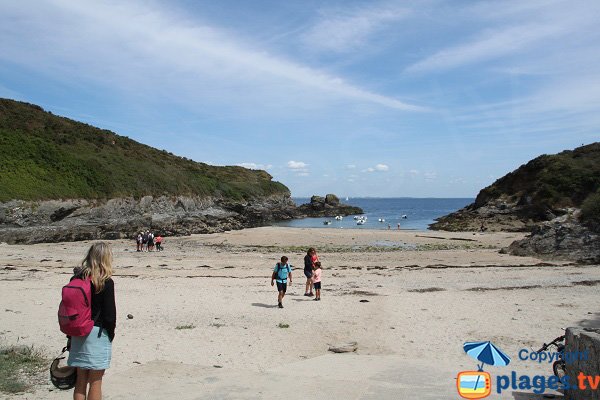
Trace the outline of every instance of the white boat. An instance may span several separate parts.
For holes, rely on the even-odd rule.
[[[402,214],[404,215],[401,215],[402,220],[403,219],[407,219],[407,215],[406,214]]]
[[[338,220],[342,220],[343,218],[343,216],[338,216],[340,215],[334,217],[336,218],[334,219]]]
[[[349,198],[347,197],[346,196],[345,201],[349,201]]]
[[[325,225],[330,225],[332,222],[328,220],[327,220],[322,223]]]
[[[361,219],[357,220],[357,225],[364,225],[366,221],[364,219]]]
[[[378,221],[381,222],[385,222],[385,219],[383,218],[379,218]]]
[[[352,218],[355,220],[358,220],[360,217],[356,215]]]

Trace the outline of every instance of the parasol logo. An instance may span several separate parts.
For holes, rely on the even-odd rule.
[[[460,396],[467,399],[481,399],[490,395],[492,388],[491,377],[488,372],[482,371],[485,364],[496,366],[505,366],[509,364],[511,360],[508,356],[497,347],[487,340],[486,342],[468,342],[464,343],[463,348],[467,354],[482,364],[477,366],[478,371],[463,371],[458,374],[456,380],[457,390]]]

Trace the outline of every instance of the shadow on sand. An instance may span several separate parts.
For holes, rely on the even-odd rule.
[[[578,325],[584,328],[600,329],[600,312],[596,312],[596,313],[590,315],[590,319],[584,319],[578,322]]]
[[[252,303],[252,306],[256,307],[267,308],[277,308],[277,305],[268,304],[260,303]]]

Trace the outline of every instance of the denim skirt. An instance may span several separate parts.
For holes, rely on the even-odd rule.
[[[91,332],[87,336],[79,337],[72,337],[71,342],[71,346],[67,363],[70,366],[93,370],[102,370],[110,368],[112,349],[112,344],[109,339],[108,332],[104,329],[100,332],[100,327],[94,326]]]

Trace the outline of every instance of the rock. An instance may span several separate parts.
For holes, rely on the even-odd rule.
[[[343,216],[360,214],[364,214],[362,208],[341,204],[338,197],[333,194],[328,194],[324,197],[315,195],[311,197],[310,203],[301,205],[296,208],[294,215],[296,218],[315,217],[333,217],[339,215]]]
[[[325,198],[325,203],[328,205],[335,207],[339,205],[340,203],[340,201],[338,197],[334,194],[327,194]]]
[[[108,239],[133,238],[139,231],[149,229],[165,236],[187,235],[197,233],[211,233],[264,225],[271,221],[290,219],[296,217],[296,206],[289,196],[284,193],[265,197],[235,202],[218,198],[194,196],[145,196],[140,199],[128,198],[117,198],[106,200],[88,200],[84,199],[64,200],[34,201],[11,200],[0,204],[0,242],[31,244],[36,243]]]
[[[536,227],[530,235],[523,239],[514,242],[507,248],[504,251],[514,255],[525,256],[534,256],[549,259],[557,259],[572,260],[584,263],[596,263],[600,262],[600,235],[587,227],[573,220],[566,222],[556,218],[554,221],[542,224]]]
[[[565,354],[573,355],[573,359],[566,363],[566,373],[572,380],[576,380],[580,373],[589,376],[596,377],[600,375],[600,365],[598,361],[600,358],[600,329],[574,327],[566,328],[565,349]],[[600,399],[600,391],[590,389],[588,384],[586,390],[581,390],[575,386],[573,389],[566,391],[567,398],[575,400],[596,400]]]
[[[345,343],[336,345],[330,345],[328,349],[328,351],[330,351],[336,353],[345,353],[354,352],[358,349],[358,345],[357,342],[347,342],[349,343]]]
[[[134,318],[132,314],[127,314],[127,318],[129,319],[133,319]]]

